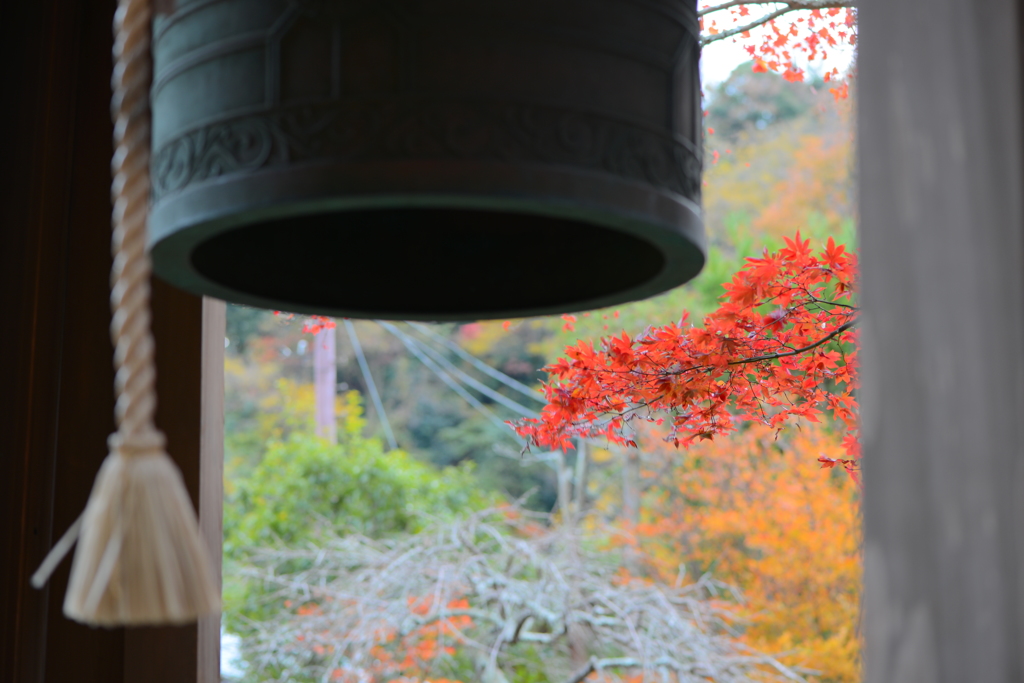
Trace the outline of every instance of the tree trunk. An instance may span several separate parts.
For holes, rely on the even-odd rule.
[[[640,455],[638,449],[626,447],[623,454],[622,485],[622,518],[631,528],[636,526],[640,520]]]
[[[557,497],[556,510],[560,514],[563,523],[570,523],[573,515],[572,508],[571,483],[572,479],[565,454],[563,451],[557,451],[558,458],[557,463],[558,467],[557,474]]]
[[[575,499],[573,507],[573,511],[577,522],[583,519],[586,512],[586,504],[588,481],[588,475],[589,443],[581,439],[578,444],[578,449],[576,458],[574,478],[574,495]]]

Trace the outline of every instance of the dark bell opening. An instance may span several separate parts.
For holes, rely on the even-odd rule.
[[[470,318],[484,313],[497,319],[507,312],[548,309],[590,301],[643,284],[660,274],[665,260],[656,247],[632,235],[580,222],[543,216],[454,209],[390,209],[342,212],[281,219],[224,232],[199,245],[192,253],[193,266],[204,276],[224,286],[268,300],[268,306],[293,304],[307,310],[344,311],[378,317]]]

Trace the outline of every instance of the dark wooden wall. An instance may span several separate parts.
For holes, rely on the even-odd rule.
[[[0,156],[0,389],[0,669],[0,681],[21,683],[62,682],[91,683],[211,683],[219,679],[217,619],[184,628],[94,630],[66,619],[60,610],[70,564],[66,561],[43,592],[32,589],[27,581],[50,547],[83,509],[113,426],[112,349],[109,338],[110,182],[111,126],[109,112],[113,2],[108,0],[4,0],[0,8],[0,64],[3,70],[0,121],[4,142]],[[222,426],[223,304],[203,300],[155,282],[153,301],[158,360],[159,425],[168,436],[169,450],[180,465],[215,557],[219,557]]]
[[[864,321],[862,415],[865,451],[866,679],[869,683],[1008,683],[1024,681],[1024,231],[1019,3],[1015,0],[864,0],[860,12],[860,107],[859,130]]]

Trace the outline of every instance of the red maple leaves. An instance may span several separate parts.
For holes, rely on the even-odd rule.
[[[514,429],[534,446],[570,449],[572,437],[605,437],[619,444],[632,445],[629,424],[635,418],[670,423],[669,442],[683,446],[735,430],[742,422],[755,421],[777,429],[796,417],[816,422],[825,410],[847,429],[844,444],[848,459],[821,461],[824,468],[841,464],[856,477],[859,449],[857,435],[857,307],[855,303],[857,258],[831,239],[819,254],[798,234],[779,251],[750,259],[725,287],[721,305],[698,326],[689,324],[685,312],[679,323],[649,328],[634,339],[624,332],[621,336],[602,339],[598,345],[583,341],[566,349],[566,356],[546,368],[552,380],[544,387],[548,403],[540,418],[519,420]]]
[[[332,319],[325,316],[313,314],[303,322],[302,333],[315,335],[326,329],[334,329],[337,323]],[[283,316],[285,320],[292,320],[295,314],[273,310],[274,316]]]
[[[848,2],[829,3],[831,7],[817,7],[807,2],[773,3],[762,0],[754,0],[749,3],[726,1],[700,3],[699,15],[702,32],[701,44],[707,45],[720,40],[731,39],[741,43],[754,62],[754,72],[775,71],[789,81],[804,81],[806,74],[795,62],[800,57],[810,62],[828,57],[828,50],[857,45],[857,10]],[[848,84],[843,82],[829,89],[837,100],[848,97]],[[823,75],[826,82],[841,79],[837,68]]]

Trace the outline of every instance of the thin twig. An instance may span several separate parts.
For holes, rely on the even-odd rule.
[[[813,343],[809,345],[789,351],[741,359],[729,362],[728,365],[738,365],[764,361],[775,360],[804,353],[820,346],[847,331],[856,325],[857,320],[853,319],[837,328],[827,335]]]
[[[569,621],[586,622],[590,633],[588,647],[594,655],[588,670],[575,672],[569,682],[579,683],[593,671],[611,667],[651,672],[660,667],[691,673],[696,665],[722,683],[742,683],[755,672],[775,671],[778,664],[772,658],[751,654],[728,634],[729,613],[705,598],[727,587],[704,577],[685,587],[616,579],[623,559],[595,549],[594,539],[585,540],[578,526],[557,524],[555,518],[518,509],[480,512],[408,537],[374,540],[359,536],[321,538],[317,546],[306,549],[255,549],[242,574],[255,580],[269,609],[263,621],[251,623],[242,644],[252,671],[275,672],[281,682],[292,676],[330,676],[332,662],[343,662],[353,676],[370,676],[382,662],[375,648],[408,648],[416,641],[404,642],[406,634],[415,639],[421,628],[444,624],[451,642],[468,653],[487,657],[498,671],[520,663],[513,644],[525,642],[544,643],[545,656],[566,661],[571,657],[565,634]],[[423,663],[440,672],[445,662],[438,659]],[[297,606],[298,613],[279,610],[286,601]],[[307,567],[282,575],[282,566]],[[452,605],[454,601],[468,601],[468,606]],[[437,658],[448,658],[439,647]],[[427,607],[424,596],[433,596]]]
[[[841,8],[851,8],[855,6],[851,0],[839,0],[822,2],[793,0],[795,1],[785,3],[783,7],[762,16],[747,24],[732,28],[713,34],[702,34],[700,38],[700,47],[741,34],[759,27],[779,17],[792,12],[806,10]],[[733,0],[722,4],[702,10],[697,15],[702,16],[732,7],[744,5],[776,5],[781,4],[770,0],[750,1]]]

